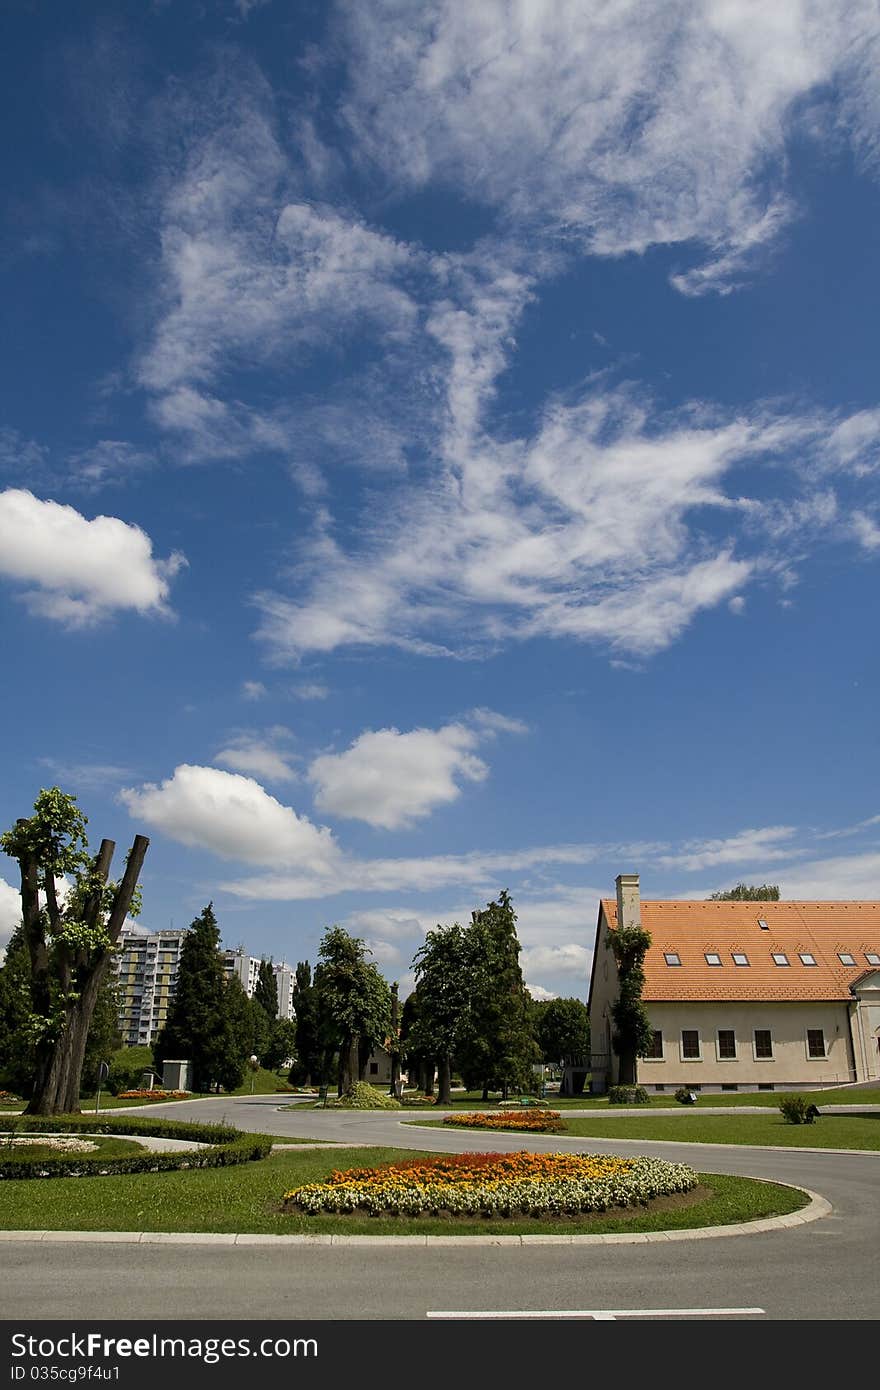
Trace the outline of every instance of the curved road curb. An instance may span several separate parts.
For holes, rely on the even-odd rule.
[[[643,1233],[620,1233],[600,1235],[556,1235],[440,1236],[418,1235],[381,1236],[359,1235],[275,1235],[271,1234],[55,1231],[0,1231],[0,1242],[81,1243],[252,1246],[387,1246],[426,1247],[499,1246],[644,1244],[648,1243],[749,1235],[794,1227],[812,1222],[830,1214],[832,1205],[820,1195],[792,1184],[777,1183],[809,1194],[811,1200],[805,1208],[784,1216],[722,1226]]]

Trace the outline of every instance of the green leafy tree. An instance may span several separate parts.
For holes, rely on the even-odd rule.
[[[491,1090],[500,1090],[505,1099],[511,1088],[525,1088],[533,1082],[532,1066],[540,1057],[531,1026],[529,996],[523,981],[519,960],[520,947],[516,932],[516,917],[506,889],[483,910],[472,912],[472,921],[467,930],[470,1007],[467,1031],[459,1044],[458,1060],[466,1086],[481,1088],[485,1099]]]
[[[264,1067],[275,1072],[285,1063],[296,1057],[296,1025],[291,1019],[275,1019],[262,1059]]]
[[[648,1055],[653,1043],[653,1031],[642,998],[645,979],[643,965],[645,956],[651,944],[650,934],[640,926],[618,927],[609,933],[606,944],[614,954],[618,970],[619,994],[612,1008],[613,1031],[612,1045],[619,1058],[619,1083],[626,1085],[635,1084],[637,1058]]]
[[[366,962],[366,949],[363,941],[352,937],[338,925],[326,930],[319,947],[320,963],[314,975],[318,1002],[319,1029],[327,1042],[335,1043],[339,1056],[338,1094],[347,1090],[359,1078],[360,1058],[364,1051],[381,1045],[389,1034],[391,1006],[390,989],[373,964]]]
[[[21,877],[22,935],[29,962],[27,1033],[34,1046],[34,1080],[27,1113],[45,1115],[77,1112],[86,1045],[92,1018],[125,918],[140,911],[138,876],[150,841],[137,835],[127,856],[124,873],[118,884],[108,879],[115,843],[104,839],[95,858],[89,856],[85,817],[73,797],[56,787],[39,791],[31,818],[21,819],[0,837],[0,848],[18,862]],[[58,882],[67,880],[63,896]]]
[[[432,1053],[422,1050],[423,1045],[418,1027],[421,1003],[419,989],[415,988],[404,1001],[401,1013],[400,1038],[400,1046],[408,1071],[410,1084],[415,1084],[422,1095],[434,1095],[434,1085],[435,1061]]]
[[[194,1090],[207,1091],[218,1084],[231,1091],[241,1084],[252,1038],[253,1026],[250,1004],[240,981],[234,975],[227,985],[220,949],[220,934],[211,902],[192,923],[181,947],[176,988],[165,1027],[161,1030],[154,1046],[154,1053],[159,1070],[165,1058],[186,1059],[192,1064]]]
[[[713,893],[708,900],[713,901],[778,901],[780,897],[779,885],[772,885],[764,884],[759,886],[740,883],[729,890]]]
[[[582,1066],[588,1062],[590,1053],[590,1032],[589,1013],[584,1003],[576,998],[557,998],[547,1001],[543,1001],[533,1006],[535,1030],[543,1061],[569,1066]]]
[[[410,1033],[410,1044],[418,1054],[436,1059],[438,1070],[437,1104],[449,1104],[451,1100],[451,1080],[452,1060],[461,1041],[467,1034],[471,1002],[470,953],[467,935],[459,923],[447,927],[439,926],[426,934],[425,943],[415,955],[413,963],[418,1001],[418,1013]]]

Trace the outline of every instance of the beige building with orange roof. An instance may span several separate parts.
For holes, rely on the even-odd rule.
[[[618,875],[616,898],[600,902],[588,1003],[592,1037],[592,1090],[602,1092],[618,1080],[617,1058],[612,1049],[612,1007],[619,993],[616,960],[607,940],[618,924],[641,924],[653,941],[645,957],[643,997],[654,1033],[653,1055],[637,1060],[637,1082],[651,1092],[673,1091],[681,1086],[704,1092],[795,1089],[880,1079],[880,901],[641,901],[638,874]]]

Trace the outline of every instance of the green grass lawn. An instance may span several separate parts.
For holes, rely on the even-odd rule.
[[[341,1148],[331,1155],[324,1151],[276,1153],[266,1159],[234,1167],[176,1172],[36,1181],[5,1180],[0,1186],[0,1229],[125,1231],[381,1234],[572,1234],[695,1228],[786,1214],[803,1206],[808,1199],[799,1191],[770,1183],[708,1174],[699,1175],[709,1194],[701,1204],[674,1211],[580,1218],[559,1222],[532,1219],[455,1222],[436,1218],[412,1219],[292,1215],[279,1210],[284,1193],[294,1187],[326,1177],[333,1168],[365,1167],[417,1155],[411,1150]]]
[[[567,1117],[565,1135],[576,1137],[617,1138],[698,1143],[873,1150],[880,1149],[880,1114],[859,1116],[823,1115],[812,1125],[795,1125],[787,1123],[780,1114],[701,1115],[690,1109],[680,1116],[644,1115],[627,1115],[612,1119],[605,1117]],[[414,1126],[444,1127],[443,1120],[407,1121]]]
[[[699,1093],[696,1107],[739,1107],[746,1106],[775,1108],[788,1092],[780,1091],[773,1092],[745,1092]],[[819,1106],[830,1104],[880,1104],[880,1089],[853,1090],[846,1088],[834,1088],[821,1091],[809,1092],[810,1099]],[[552,1093],[544,1099],[545,1108],[563,1111],[569,1109],[594,1109],[614,1112],[628,1107],[610,1106],[607,1097],[587,1094],[573,1097],[560,1097]],[[500,1093],[493,1093],[488,1102],[481,1101],[481,1092],[459,1093],[455,1092],[449,1109],[497,1109],[500,1104]],[[649,1106],[659,1108],[680,1108],[674,1097],[674,1090],[658,1094],[650,1093]],[[516,1099],[516,1093],[511,1093],[511,1098]]]

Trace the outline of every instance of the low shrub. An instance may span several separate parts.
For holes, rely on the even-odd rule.
[[[685,1087],[680,1087],[674,1092],[674,1097],[677,1102],[683,1104],[695,1104],[697,1098],[694,1092]]]
[[[7,1090],[0,1089],[0,1103],[5,1102],[18,1102],[22,1099],[16,1094]]]
[[[609,1088],[608,1095],[609,1104],[627,1105],[650,1104],[650,1098],[644,1087],[637,1086],[618,1085]]]
[[[405,1106],[416,1106],[422,1108],[436,1104],[437,1099],[436,1095],[417,1094],[413,1095],[404,1094],[401,1098],[401,1103]]]
[[[175,1138],[210,1145],[203,1149],[143,1153],[124,1158],[89,1157],[29,1160],[25,1156],[12,1158],[0,1145],[0,1179],[17,1178],[99,1176],[141,1172],[171,1171],[190,1168],[211,1168],[238,1164],[266,1157],[271,1150],[273,1140],[267,1136],[244,1133],[230,1126],[158,1120],[74,1116],[60,1117],[25,1116],[16,1118],[15,1133],[86,1133],[127,1137],[150,1136]]]
[[[779,1110],[787,1123],[796,1124],[812,1124],[817,1117],[819,1112],[808,1096],[793,1095],[784,1098],[780,1103]]]
[[[342,1096],[327,1101],[327,1108],[384,1109],[400,1109],[400,1103],[397,1099],[364,1082],[354,1082]]]

